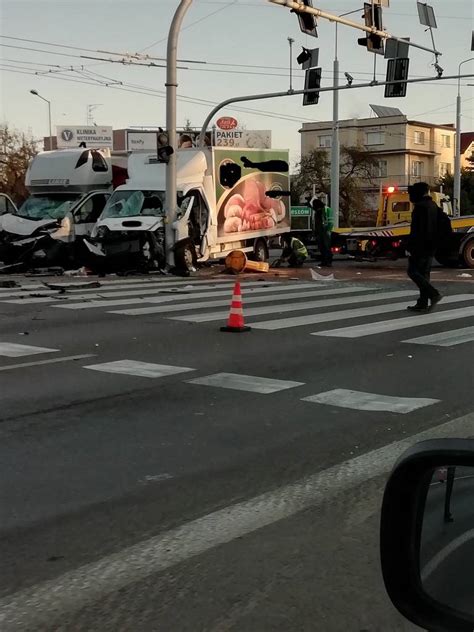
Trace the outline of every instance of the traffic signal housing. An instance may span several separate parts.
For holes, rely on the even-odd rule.
[[[320,93],[316,90],[320,88],[321,82],[321,76],[322,70],[319,66],[319,68],[313,68],[306,70],[305,79],[305,84],[304,89],[309,90],[313,89],[316,91],[308,93],[305,93],[303,97],[303,106],[309,105],[318,104],[320,95]]]
[[[318,37],[317,28],[317,23],[315,18],[312,14],[305,12],[299,12],[293,9],[292,8],[290,12],[298,13],[297,14],[301,31],[306,34],[314,37]],[[308,7],[313,8],[313,0],[298,0]]]
[[[362,17],[364,18],[366,27],[378,29],[376,30],[383,31],[382,14],[382,9],[381,5],[372,4],[368,3],[364,3],[364,13]],[[360,38],[358,40],[358,44],[366,47],[368,51],[378,54],[384,54],[384,42],[382,37],[374,33],[367,33],[366,37]]]

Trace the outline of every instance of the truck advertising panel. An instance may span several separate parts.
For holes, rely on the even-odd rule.
[[[290,199],[283,192],[288,192],[290,187],[289,176],[289,151],[277,150],[228,150],[217,148],[213,150],[217,209],[217,228],[219,241],[223,242],[249,238],[256,236],[260,233],[269,235],[287,231],[290,224]],[[275,192],[272,198],[266,195],[267,190]],[[278,197],[278,190],[283,193]]]

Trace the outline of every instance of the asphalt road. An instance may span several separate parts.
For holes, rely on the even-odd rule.
[[[474,288],[460,270],[438,280],[445,297],[436,312],[413,324],[404,307],[412,301],[413,289],[398,268],[347,268],[344,262],[334,267],[334,281],[311,281],[308,271],[281,271],[269,277],[247,276],[243,279],[245,313],[253,331],[238,335],[220,332],[235,279],[208,271],[193,279],[145,278],[105,279],[99,288],[78,288],[59,294],[40,286],[45,278],[14,278],[23,288],[0,288],[0,411],[1,515],[0,630],[168,631],[307,630],[407,631],[417,629],[397,614],[384,592],[378,558],[378,518],[384,481],[398,455],[416,440],[433,436],[473,435],[472,369]],[[59,280],[75,284],[83,279]]]

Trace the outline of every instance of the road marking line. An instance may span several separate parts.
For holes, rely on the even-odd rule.
[[[96,357],[96,354],[84,354],[80,355],[66,356],[63,357],[45,360],[31,362],[25,363],[14,364],[0,367],[0,371],[6,371],[15,369],[24,368],[42,365],[60,363],[68,361],[71,361]]]
[[[330,295],[335,294],[347,294],[368,291],[373,288],[343,288],[331,290],[321,290],[305,291],[296,293],[297,288],[293,288],[293,292],[279,294],[276,296],[252,296],[257,292],[262,293],[263,289],[261,290],[255,289],[252,293],[244,290],[244,296],[243,301],[245,305],[255,303],[263,303],[278,300],[278,301]],[[224,300],[193,302],[182,303],[177,305],[165,305],[157,307],[149,307],[143,308],[112,311],[108,313],[127,315],[139,315],[155,313],[177,312],[181,311],[228,306],[230,298]],[[291,289],[287,285],[284,289]],[[229,296],[228,291],[225,295]],[[273,291],[278,288],[272,288]]]
[[[350,309],[320,314],[312,314],[290,318],[278,319],[252,323],[252,328],[257,329],[272,330],[330,322],[341,320],[347,320],[355,318],[400,311],[405,311],[408,304],[407,302],[400,302],[392,304],[376,306],[354,309]],[[445,297],[444,302],[446,304],[470,300],[474,300],[474,294]],[[374,325],[366,325],[369,327]]]
[[[46,290],[37,293],[49,295],[44,297],[31,297],[24,293],[15,293],[22,298],[4,300],[0,300],[0,302],[11,304],[30,304],[46,302],[62,302],[74,300],[88,301],[96,299],[114,298],[130,296],[147,296],[157,294],[163,291],[172,293],[173,289],[178,293],[192,292],[204,289],[218,289],[222,287],[233,287],[233,282],[222,282],[218,284],[202,285],[178,285],[174,284],[166,287],[162,285],[151,283],[146,284],[142,287],[133,285],[134,289],[129,289],[117,292],[114,288],[104,288],[101,292],[100,288],[93,288],[87,294],[85,289],[80,293],[72,292],[58,293],[58,291]],[[261,285],[256,282],[251,285]]]
[[[420,573],[422,581],[425,582],[438,567],[451,555],[459,548],[474,538],[474,529],[471,529],[464,533],[463,533],[453,540],[451,541],[432,558],[423,568]]]
[[[416,442],[429,439],[457,436],[472,436],[474,417],[471,413],[338,464],[293,483],[242,502],[225,507],[100,559],[0,599],[0,628],[5,632],[21,631],[42,626],[51,629],[63,616],[104,598],[108,595],[139,581],[166,570],[206,552],[292,516],[306,509],[319,507],[339,493],[345,492],[369,480],[388,473],[399,456]]]
[[[56,349],[12,343],[0,343],[0,356],[13,357],[19,357],[38,354],[56,352],[60,350]]]
[[[454,320],[474,315],[474,307],[467,307],[457,309],[449,310],[423,315],[422,314],[415,316],[372,323],[312,333],[311,335],[322,336],[352,338],[356,338],[410,328],[428,324]],[[474,294],[470,296],[470,300],[474,300]],[[449,301],[445,299],[445,304]]]
[[[171,292],[156,297],[151,295],[159,294],[162,290],[159,287],[152,291],[137,292],[137,291],[125,293],[107,294],[104,293],[96,295],[98,300],[92,300],[93,296],[83,297],[71,297],[75,300],[81,298],[88,302],[74,303],[60,303],[52,306],[64,309],[87,309],[101,307],[126,305],[129,304],[137,304],[141,302],[152,303],[182,300],[189,297],[189,299],[210,296],[224,296],[229,294],[234,284],[232,283],[226,285],[220,284],[218,288],[212,285],[205,286],[184,288],[175,293]],[[263,284],[257,282],[250,283],[245,287],[263,286],[260,291],[272,291],[274,288],[266,287],[269,283]],[[111,296],[137,295],[135,299],[126,299],[108,300]],[[227,289],[221,291],[221,287],[226,287]],[[211,291],[205,292],[201,292],[202,289]],[[140,296],[148,296],[142,300]],[[295,287],[300,287],[300,285],[295,285]]]
[[[254,376],[244,375],[229,373],[219,373],[207,376],[186,381],[193,384],[238,390],[265,394],[269,394],[283,390],[293,388],[305,384],[300,382],[271,379]]]
[[[474,326],[447,331],[402,341],[402,342],[407,343],[426,345],[431,345],[444,347],[448,347],[474,341]]]
[[[82,368],[103,372],[151,378],[158,378],[188,372],[196,370],[191,368],[157,364],[131,360],[120,360],[111,362],[86,366]]]
[[[344,389],[333,389],[333,390],[306,397],[301,400],[304,401],[358,410],[371,411],[381,411],[405,414],[424,407],[437,403],[441,400],[428,398],[413,398],[388,396],[374,393],[370,393]]]
[[[394,298],[408,297],[417,293],[412,291],[393,291],[359,297],[361,296],[348,297],[316,301],[296,302],[284,305],[272,305],[263,307],[249,308],[245,308],[245,317],[276,313],[285,313],[295,311],[301,311],[309,309],[315,309],[339,305],[350,305],[353,303],[375,302],[376,301]],[[208,313],[204,314],[174,317],[169,319],[173,320],[189,322],[208,322],[225,319],[228,315],[228,311]],[[245,307],[246,300],[244,295],[243,302]]]

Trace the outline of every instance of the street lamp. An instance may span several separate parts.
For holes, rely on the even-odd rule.
[[[454,179],[454,212],[455,216],[460,216],[461,175],[461,91],[460,93],[461,85],[461,80],[460,76],[461,70],[461,66],[464,64],[474,60],[474,56],[470,58],[462,61],[458,65],[458,91],[456,103],[456,127],[455,156]]]
[[[49,146],[49,150],[52,150],[52,134],[51,113],[51,102],[42,96],[37,92],[38,91],[33,89],[29,91],[33,95],[38,97],[44,101],[48,104],[48,109],[49,131],[49,140],[48,144]]]

